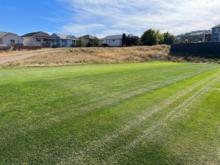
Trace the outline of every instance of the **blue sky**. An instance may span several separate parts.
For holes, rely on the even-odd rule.
[[[197,30],[208,29],[215,25],[220,23],[220,17],[219,13],[220,9],[220,0],[159,0],[1,0],[0,7],[0,31],[8,31],[20,34],[39,30],[51,33],[55,32],[71,34],[78,36],[86,34],[91,34],[101,36],[112,34],[130,33],[140,35],[145,29],[152,28],[160,30],[164,32],[168,31],[175,34],[178,34],[190,31]]]
[[[63,3],[60,2],[55,0],[1,0],[0,7],[0,21],[1,19],[0,27],[0,31],[10,31],[15,32],[19,34],[22,34],[33,31],[37,31],[41,30],[49,32],[62,31],[62,26],[66,24],[71,20],[70,17],[72,13],[70,14]]]

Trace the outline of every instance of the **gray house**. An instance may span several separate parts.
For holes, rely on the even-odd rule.
[[[210,30],[197,30],[199,31],[194,31],[187,33],[176,36],[175,44],[176,43],[194,43],[209,42],[211,41],[211,37],[212,35]]]
[[[220,42],[220,24],[218,25],[216,25],[216,26],[212,28],[212,41],[215,42]]]
[[[56,47],[72,47],[76,46],[77,40],[77,38],[76,37],[72,35],[58,34],[54,33],[53,35],[52,33],[52,36],[54,40],[53,46]]]
[[[10,47],[14,45],[21,45],[23,41],[22,37],[21,37],[16,34],[8,32],[0,32],[0,44],[1,46],[5,46]]]
[[[102,39],[102,44],[110,47],[118,47],[122,46],[122,43],[123,35],[114,35],[110,36],[106,36],[106,37]]]

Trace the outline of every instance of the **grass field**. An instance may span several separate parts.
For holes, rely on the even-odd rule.
[[[198,64],[186,63],[152,62],[153,63],[132,64],[86,65],[67,67],[56,67],[5,69],[0,69],[0,164],[90,164],[128,164],[132,165],[139,164],[220,164],[220,66],[216,64]]]

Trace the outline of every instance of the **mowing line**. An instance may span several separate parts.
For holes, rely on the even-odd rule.
[[[204,84],[205,84],[213,79],[213,77],[216,77],[216,75],[209,77],[206,79],[195,84],[194,84],[188,88],[178,92],[176,95],[172,96],[160,103],[160,106],[156,105],[151,109],[150,110],[138,115],[136,119],[131,122],[128,122],[124,127],[124,125],[109,135],[107,135],[101,139],[96,141],[91,142],[86,148],[86,149],[74,153],[74,159],[73,161],[78,164],[84,160],[84,161],[90,159],[87,153],[91,152],[104,147],[107,143],[111,143],[114,140],[120,137],[120,135],[124,134],[125,133],[131,129],[140,125],[148,118],[149,118],[155,114],[156,113],[166,108],[175,102],[182,97],[186,95],[195,89],[199,87]],[[66,161],[65,159],[64,162]]]
[[[69,118],[77,117],[81,116],[86,115],[91,112],[97,112],[103,109],[104,107],[113,105],[113,104],[122,102],[131,98],[134,97],[141,95],[145,93],[150,92],[154,90],[162,88],[180,81],[185,80],[192,77],[199,75],[203,70],[201,72],[201,70],[196,73],[195,73],[188,75],[183,76],[179,76],[174,79],[169,80],[166,82],[159,83],[156,85],[151,86],[144,89],[142,87],[141,89],[137,91],[131,92],[128,95],[124,94],[116,100],[113,98],[108,99],[110,100],[106,100],[100,99],[101,102],[95,102],[89,105],[89,110],[87,105],[78,109],[77,114],[76,112],[72,113],[71,111],[63,112],[61,114],[57,114],[56,116],[48,118],[47,123],[46,123],[48,126],[53,125]],[[27,133],[29,128],[30,132],[40,130],[45,129],[45,123],[41,123],[43,124],[42,127],[40,122],[38,125],[38,127],[34,127],[24,122],[23,125],[23,127]],[[8,141],[16,138],[16,132],[14,132],[8,137]]]
[[[139,136],[131,142],[122,148],[123,151],[119,151],[114,154],[106,161],[103,162],[103,164],[116,164],[118,163],[117,158],[118,155],[127,153],[132,150],[131,149],[135,148],[135,146],[143,140],[150,136],[152,132],[159,131],[162,127],[166,127],[168,126],[168,122],[173,120],[176,119],[177,116],[182,115],[187,112],[186,108],[192,105],[195,101],[195,99],[201,99],[202,96],[214,86],[218,79],[218,73],[216,77],[216,74],[215,77],[211,79],[209,83],[207,85],[196,92],[190,97],[180,104],[172,111],[167,114],[166,117],[159,121],[157,121],[157,123],[144,131],[143,130],[143,134]],[[184,112],[181,112],[182,111]]]
[[[165,82],[159,83],[146,88],[136,88],[132,89],[132,91],[128,93],[128,91],[126,91],[119,96],[121,97],[116,98],[112,96],[104,97],[102,97],[98,99],[96,98],[87,103],[86,106],[77,107],[81,105],[78,105],[74,108],[79,108],[78,109],[77,114],[75,110],[74,113],[76,113],[72,116],[70,117],[75,117],[87,114],[88,113],[95,109],[100,109],[104,107],[113,105],[114,104],[122,102],[129,99],[133,97],[136,97],[152,91],[158,89],[171,85],[180,81],[188,79],[198,75],[205,72],[202,71],[200,71],[195,73],[183,76],[179,76],[173,79],[169,80]],[[70,116],[70,112],[69,111],[67,112],[62,112],[63,116]],[[58,120],[62,120],[64,119],[60,117],[62,116],[55,116],[54,118]],[[89,110],[87,106],[88,104],[90,106]],[[68,114],[68,115],[65,114],[69,113]],[[106,99],[108,100],[105,100]]]

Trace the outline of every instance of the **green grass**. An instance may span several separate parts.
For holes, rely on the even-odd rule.
[[[215,64],[202,64],[154,62],[153,63],[135,64],[91,65],[85,65],[69,67],[0,69],[0,164],[109,164],[153,164],[220,164],[220,66]]]

